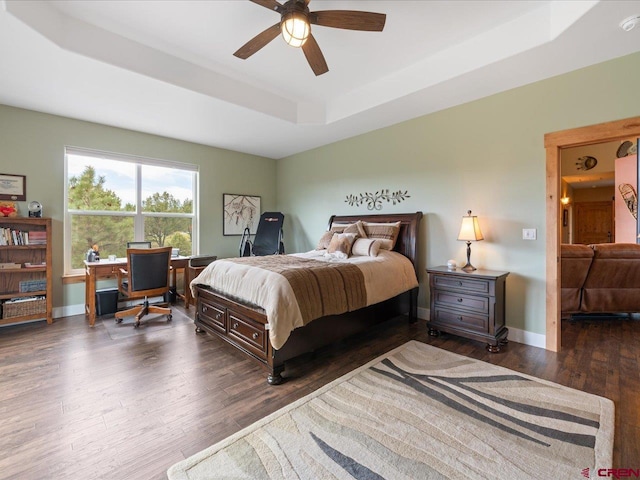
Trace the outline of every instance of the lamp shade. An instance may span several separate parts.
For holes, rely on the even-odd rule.
[[[479,224],[477,217],[471,215],[471,210],[469,210],[468,215],[463,217],[459,234],[457,240],[464,241],[480,241],[484,239]]]
[[[283,37],[287,44],[294,47],[301,47],[306,41],[310,33],[310,25],[305,15],[299,12],[290,12],[285,15],[281,22],[281,32]]]

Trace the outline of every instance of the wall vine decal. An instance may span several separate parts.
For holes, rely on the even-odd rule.
[[[352,206],[358,206],[366,204],[369,210],[382,210],[382,201],[390,202],[394,205],[401,202],[407,198],[411,198],[407,191],[403,191],[399,190],[395,192],[389,192],[389,189],[383,189],[374,193],[367,192],[356,194],[357,195],[350,194],[346,196],[345,202]]]

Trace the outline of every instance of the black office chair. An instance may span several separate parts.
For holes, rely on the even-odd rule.
[[[139,327],[141,319],[144,315],[157,313],[167,315],[167,322],[172,320],[171,310],[166,302],[152,305],[149,304],[148,297],[162,296],[168,293],[170,285],[170,275],[171,247],[156,248],[127,249],[127,269],[121,268],[117,271],[118,290],[125,297],[132,300],[144,298],[143,304],[123,311],[116,312],[115,317],[116,323],[120,323],[124,317],[135,315],[135,328]]]
[[[250,229],[246,227],[241,239],[239,250],[239,256],[261,256],[277,254],[285,254],[283,239],[283,227],[284,215],[280,212],[264,212],[260,217],[253,243],[250,240]]]

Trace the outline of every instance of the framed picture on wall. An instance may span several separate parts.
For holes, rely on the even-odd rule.
[[[26,176],[22,175],[0,174],[0,200],[25,201],[26,199]]]
[[[247,226],[250,230],[251,234],[255,234],[258,224],[261,212],[261,197],[257,196],[240,194],[229,194],[225,193],[223,196],[223,236],[241,235]]]
[[[568,225],[568,209],[564,208],[563,210],[562,221],[562,225],[565,227],[569,226]]]

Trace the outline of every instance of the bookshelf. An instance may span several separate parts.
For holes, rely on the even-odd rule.
[[[5,217],[0,217],[0,325],[5,325],[43,319],[52,324],[52,265],[51,218]]]

